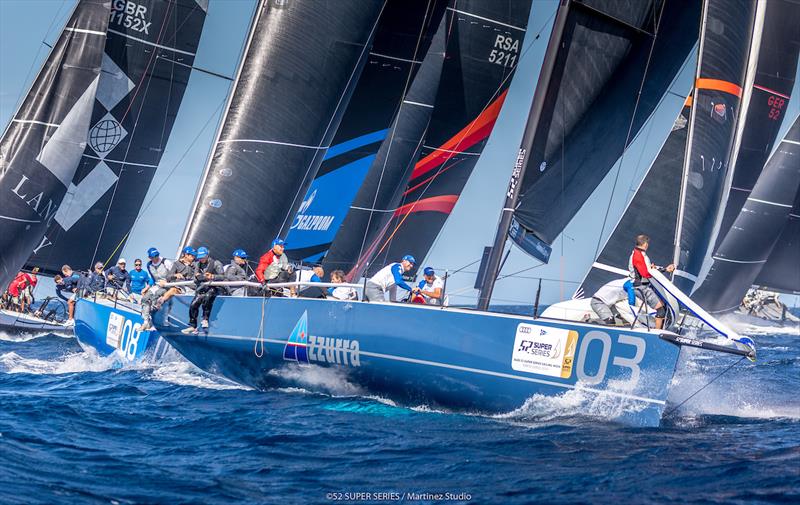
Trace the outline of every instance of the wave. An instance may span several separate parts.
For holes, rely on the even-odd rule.
[[[52,360],[45,360],[23,357],[13,351],[0,355],[0,371],[10,374],[18,373],[40,375],[56,375],[86,372],[102,372],[119,366],[117,359],[113,356],[101,357],[96,354],[84,352],[69,353]]]
[[[4,332],[0,332],[0,341],[17,343],[26,342],[45,337],[56,337],[66,339],[70,339],[75,338],[71,335],[68,335],[48,332],[34,333],[11,334]]]
[[[177,385],[184,386],[215,390],[251,390],[251,388],[233,382],[226,379],[208,374],[204,372],[186,360],[182,358],[166,361],[162,360],[148,363],[146,362],[142,363],[142,369],[146,371],[146,377],[153,380]]]

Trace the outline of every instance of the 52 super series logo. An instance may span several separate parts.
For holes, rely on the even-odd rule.
[[[284,360],[307,364],[311,362],[320,363],[326,363],[345,365],[356,367],[360,366],[360,345],[358,340],[323,337],[308,334],[307,312],[306,310],[296,324],[286,343],[284,350]]]

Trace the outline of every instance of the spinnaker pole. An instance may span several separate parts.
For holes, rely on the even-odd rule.
[[[520,183],[524,175],[526,164],[526,157],[531,151],[548,90],[548,85],[555,66],[556,57],[562,38],[572,0],[561,0],[546,51],[545,57],[529,112],[518,154],[511,177],[493,245],[488,258],[477,306],[478,310],[488,310],[490,300],[499,271],[503,251],[519,195]]]

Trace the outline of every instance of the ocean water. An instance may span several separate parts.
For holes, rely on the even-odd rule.
[[[178,357],[162,362],[119,367],[114,361],[83,352],[75,340],[48,335],[34,338],[0,335],[0,503],[540,503],[800,503],[800,328],[779,329],[741,320],[739,326],[758,341],[759,358],[755,365],[743,360],[710,384],[706,384],[739,359],[685,350],[671,392],[669,412],[659,429],[636,429],[609,422],[617,408],[572,390],[556,399],[533,398],[521,409],[494,417],[433,410],[424,405],[403,407],[362,393],[348,384],[334,384],[334,394],[323,395],[300,389],[256,392],[205,374]],[[683,399],[706,386],[701,392],[682,405]]]

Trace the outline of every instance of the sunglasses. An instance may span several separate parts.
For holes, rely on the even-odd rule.
[[[134,266],[142,266],[142,264],[140,263],[135,263]]]

